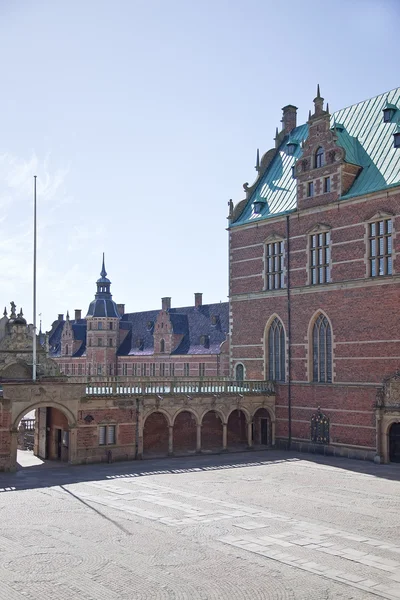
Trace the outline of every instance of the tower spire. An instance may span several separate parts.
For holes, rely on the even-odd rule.
[[[105,267],[105,255],[103,251],[102,269],[100,274],[102,278],[107,276],[107,273]]]
[[[260,167],[259,148],[258,150],[257,148],[256,159],[256,165],[255,167],[256,171],[259,171]]]

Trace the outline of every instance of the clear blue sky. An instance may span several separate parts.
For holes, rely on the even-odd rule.
[[[14,300],[32,320],[32,175],[38,175],[38,313],[42,313],[46,329],[59,313],[81,307],[84,315],[93,296],[104,250],[115,301],[125,303],[128,311],[159,308],[161,296],[171,296],[173,307],[193,304],[193,292],[203,292],[203,302],[226,301],[228,292],[227,203],[230,197],[236,203],[244,197],[242,183],[254,181],[256,147],[263,153],[272,146],[276,125],[280,126],[281,106],[291,103],[299,107],[299,122],[305,122],[318,84],[332,111],[399,86],[396,46],[400,24],[399,0],[337,0],[333,2],[285,0],[59,0],[0,0],[0,46],[1,64],[0,125],[0,240],[1,304]]]

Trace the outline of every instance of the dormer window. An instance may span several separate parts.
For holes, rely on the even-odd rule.
[[[266,203],[265,199],[261,198],[257,198],[253,203],[254,214],[261,214],[263,209],[266,204]]]
[[[219,320],[219,316],[217,315],[212,315],[211,318],[211,324],[214,326],[218,324]]]
[[[207,335],[203,335],[201,336],[200,337],[200,345],[204,346],[206,348],[210,347],[209,346],[209,336]]]
[[[289,140],[286,145],[286,151],[289,156],[293,156],[295,152],[298,145],[297,142],[296,142],[289,138]]]
[[[393,135],[394,139],[394,148],[400,148],[400,125],[399,124],[396,131]]]
[[[150,330],[153,328],[153,321],[150,321],[150,319],[147,323],[147,329]]]
[[[137,341],[137,349],[139,350],[143,350],[144,346],[144,342],[143,338],[138,338]]]
[[[164,339],[161,339],[160,344],[160,353],[164,353],[165,351],[165,343]]]
[[[386,103],[386,105],[383,109],[383,122],[386,123],[390,123],[392,120],[397,110],[396,106],[392,104]]]
[[[325,162],[325,156],[324,149],[321,147],[319,147],[316,152],[315,157],[315,168],[319,168],[324,166]]]

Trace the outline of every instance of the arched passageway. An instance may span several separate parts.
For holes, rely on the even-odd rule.
[[[229,448],[243,448],[247,447],[247,430],[246,417],[243,411],[239,409],[233,411],[230,415],[228,419],[227,428],[227,443]]]
[[[222,449],[223,445],[223,426],[221,418],[217,412],[213,411],[209,411],[203,416],[201,432],[201,446],[202,450],[211,450],[218,451]]]
[[[42,465],[44,461],[58,461],[68,463],[71,457],[70,425],[74,423],[69,421],[66,414],[54,406],[41,406],[33,410],[28,410],[18,417],[19,421],[12,430],[11,453],[11,462],[20,468]]]
[[[389,433],[389,460],[392,462],[400,463],[400,423],[393,423],[390,428]]]
[[[196,451],[197,425],[195,416],[189,411],[183,411],[176,416],[173,428],[173,447],[174,453],[183,453],[188,452],[193,453]]]
[[[162,455],[167,455],[169,447],[169,429],[167,420],[164,414],[160,412],[153,412],[145,420],[143,432],[143,450],[145,454]]]
[[[253,441],[254,445],[268,446],[272,445],[272,429],[270,416],[268,412],[265,408],[261,408],[256,411],[253,420]]]

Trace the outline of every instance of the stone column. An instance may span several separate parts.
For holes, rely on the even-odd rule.
[[[248,446],[249,448],[253,448],[253,444],[252,429],[253,424],[252,420],[249,420],[247,423],[247,438]]]
[[[168,451],[168,455],[173,455],[173,426],[171,425],[169,425],[169,432]]]
[[[196,447],[196,452],[200,453],[201,451],[201,428],[202,428],[201,424],[197,424]]]
[[[17,469],[17,457],[18,435],[18,429],[16,428],[11,429],[9,438],[10,442],[10,447],[9,464],[5,468],[6,471],[15,472]]]
[[[226,451],[227,449],[227,423],[223,423],[223,451]]]

